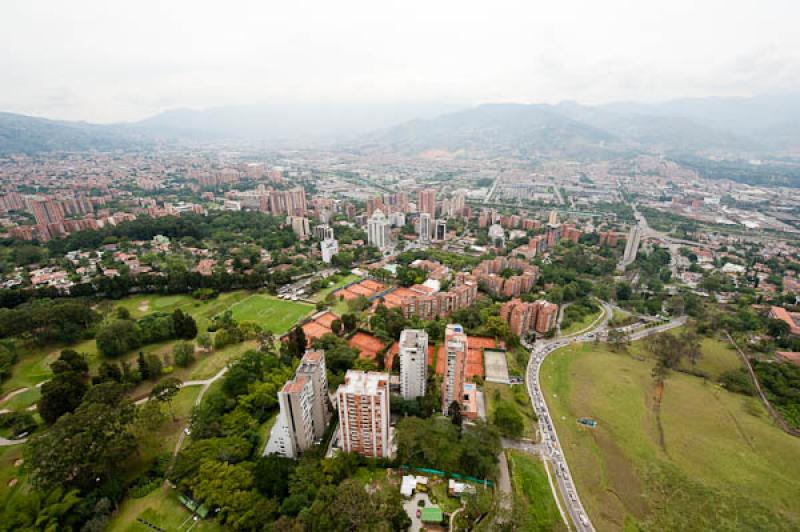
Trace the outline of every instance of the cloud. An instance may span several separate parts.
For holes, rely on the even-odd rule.
[[[273,2],[234,0],[222,4],[210,1],[86,0],[79,2],[6,0],[0,4],[0,68],[5,78],[0,87],[0,104],[5,110],[42,113],[52,117],[101,121],[134,120],[171,107],[198,107],[268,101],[449,101],[468,104],[486,101],[578,101],[649,100],[717,94],[752,94],[800,87],[800,35],[793,22],[800,17],[800,3],[772,0],[757,3],[744,0],[676,0],[659,2],[566,0],[556,3],[505,0],[483,1],[361,0]]]

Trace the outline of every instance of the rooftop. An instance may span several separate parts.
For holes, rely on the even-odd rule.
[[[377,393],[379,389],[388,389],[389,377],[388,373],[374,372],[366,372],[354,370],[348,370],[346,374],[344,383],[339,389],[349,394],[368,395],[373,395]]]

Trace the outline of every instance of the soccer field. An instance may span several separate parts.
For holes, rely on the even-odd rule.
[[[282,334],[286,332],[300,320],[312,311],[314,307],[308,304],[282,300],[275,298],[256,294],[230,307],[235,321],[251,321],[276,334]]]

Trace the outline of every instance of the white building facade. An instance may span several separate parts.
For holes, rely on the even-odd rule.
[[[412,329],[404,329],[401,334],[399,344],[400,381],[401,395],[405,400],[409,400],[424,396],[426,392],[427,376],[428,335],[424,330]]]

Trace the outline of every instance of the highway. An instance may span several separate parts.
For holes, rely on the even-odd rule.
[[[593,341],[606,335],[609,321],[613,313],[613,309],[609,304],[602,302],[604,316],[587,329],[569,336],[548,340],[537,341],[534,345],[525,343],[525,347],[531,350],[527,371],[526,383],[533,407],[539,419],[539,427],[541,438],[542,457],[546,461],[552,462],[561,499],[566,505],[566,510],[575,529],[582,532],[594,531],[591,521],[582,504],[559,440],[546,402],[540,386],[540,370],[542,363],[552,352],[571,343]],[[637,330],[628,334],[632,341],[685,324],[686,318],[681,317],[658,326]],[[554,496],[558,502],[558,494],[554,493]]]

